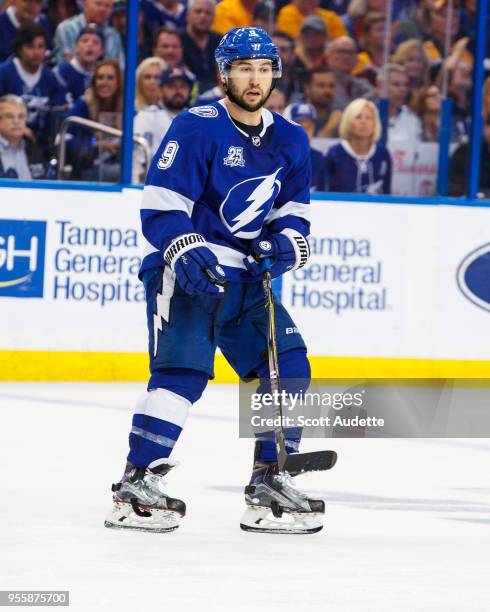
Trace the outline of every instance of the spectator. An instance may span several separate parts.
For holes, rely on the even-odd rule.
[[[325,51],[327,40],[327,32],[324,21],[318,16],[312,15],[305,18],[301,26],[301,33],[295,50],[297,71],[303,74],[302,80],[306,80],[306,74],[322,67],[326,65]]]
[[[422,87],[415,93],[411,105],[412,109],[422,121],[422,140],[426,142],[439,142],[441,105],[442,100],[441,93],[438,87],[433,84],[429,84]]]
[[[56,59],[58,63],[71,60],[75,54],[76,42],[79,32],[90,24],[94,24],[102,30],[104,37],[104,57],[107,59],[113,58],[118,60],[123,67],[124,63],[124,54],[121,38],[119,34],[113,27],[109,25],[109,21],[112,15],[113,4],[113,0],[84,0],[83,7],[83,12],[68,19],[60,23],[57,28],[55,34],[55,47],[57,51]]]
[[[316,15],[322,19],[325,25],[329,40],[348,34],[340,18],[335,12],[320,8],[320,0],[293,0],[279,11],[276,24],[276,30],[289,34],[291,37],[296,38],[300,35],[301,26],[305,18]]]
[[[347,36],[342,36],[328,43],[325,55],[328,65],[334,72],[336,76],[336,87],[335,100],[339,107],[343,108],[354,99],[363,97],[367,98],[373,95],[374,89],[366,80],[353,76],[352,72],[357,62],[357,50],[356,45],[353,39]]]
[[[164,26],[155,32],[153,51],[153,56],[162,58],[166,63],[169,68],[183,65],[183,48],[181,38],[176,30]]]
[[[347,11],[350,1],[351,0],[328,0],[327,3],[323,2],[322,5],[331,10],[341,17],[347,16]]]
[[[103,50],[104,38],[102,33],[96,28],[92,26],[88,26],[80,31],[77,39],[75,55],[69,62],[64,62],[54,68],[53,72],[59,83],[68,93],[68,100],[71,107],[74,101],[81,97],[88,87],[92,79],[95,70],[96,64],[103,56]]]
[[[356,193],[387,194],[391,193],[392,164],[390,154],[386,148],[379,140],[381,132],[381,125],[376,105],[364,99],[358,99],[351,102],[344,111],[339,129],[341,141],[328,150],[325,161],[325,189],[333,192]]]
[[[84,180],[95,180],[111,182],[116,182],[120,180],[120,139],[108,136],[102,132],[98,133],[73,124],[68,131],[72,138],[67,141],[67,158],[73,166],[72,178]],[[123,97],[123,75],[117,59],[105,59],[97,65],[91,85],[84,95],[76,101],[70,115],[85,118],[112,127],[121,129],[122,123]]]
[[[167,69],[161,74],[161,87],[162,107],[151,106],[138,112],[134,122],[134,133],[146,138],[150,147],[151,153],[155,154],[172,121],[182,110],[188,106],[191,93],[195,81],[194,75],[184,68],[175,67]],[[140,182],[144,179],[143,172],[143,161],[140,150],[136,150],[133,160],[134,170],[133,174],[135,182]]]
[[[339,123],[342,115],[341,110],[335,102],[336,77],[334,72],[327,68],[322,68],[312,72],[305,86],[306,101],[314,107],[317,116],[316,120],[315,131],[315,136],[328,138],[336,136]]]
[[[490,77],[487,77],[484,83],[483,94],[483,119],[486,126],[490,126]]]
[[[253,21],[253,12],[258,0],[222,0],[217,4],[214,21],[211,29],[216,32],[222,35],[231,29],[237,27],[251,26]]]
[[[465,195],[468,189],[469,149],[469,144],[465,141],[455,150],[451,158],[450,165],[448,191],[450,196],[456,197]],[[487,125],[484,131],[480,153],[480,190],[487,199],[490,195],[490,130]]]
[[[360,40],[362,36],[363,26],[363,21],[366,15],[371,12],[386,13],[386,0],[351,0],[349,5],[345,22],[348,28],[350,36],[357,40]]]
[[[298,103],[289,105],[283,115],[289,119],[302,126],[306,133],[310,142],[310,144],[315,132],[316,113],[315,109],[311,104],[305,103]],[[311,188],[312,191],[324,191],[324,157],[321,152],[315,149],[310,146],[310,151],[312,171]]]
[[[353,71],[354,75],[368,80],[371,84],[375,85],[378,72],[383,65],[384,53],[385,23],[385,15],[382,13],[374,13],[368,13],[363,21],[361,41],[363,51],[358,54],[358,62]]]
[[[31,140],[24,136],[26,129],[27,109],[22,99],[18,96],[10,94],[0,97],[0,177],[24,180],[38,179],[45,178],[47,166],[41,149]]]
[[[265,0],[263,1],[259,1],[256,5],[253,11],[253,17],[252,26],[263,29],[270,35],[274,32],[275,24],[274,4],[270,4],[269,0]]]
[[[437,64],[441,63],[445,55],[445,48],[446,26],[448,18],[448,11],[447,0],[435,0],[433,6],[429,11],[429,22],[428,29],[430,40],[425,41],[424,45],[431,64]],[[454,0],[452,14],[452,18],[450,26],[451,40],[455,40],[459,29],[460,19],[460,4],[459,0]],[[466,37],[464,46],[461,39],[456,42],[453,48],[457,46],[461,47],[461,58],[464,62],[473,64],[473,56],[466,48],[466,43],[470,42]]]
[[[348,28],[350,36],[359,40],[362,34],[363,21],[366,15],[371,12],[378,12],[386,14],[387,6],[387,0],[351,0],[348,10],[348,14],[344,21]],[[400,18],[405,17],[415,7],[415,0],[393,0],[392,25],[393,29],[397,30]]]
[[[186,27],[186,12],[184,3],[174,0],[142,0],[141,4],[144,13],[145,19],[153,31],[161,27],[165,27],[182,30]]]
[[[137,112],[145,109],[150,106],[154,105],[159,106],[161,102],[160,82],[162,73],[167,67],[165,61],[158,57],[150,57],[142,61],[139,65],[136,71],[136,83],[135,106]]]
[[[422,42],[416,39],[410,39],[400,44],[397,48],[391,59],[391,63],[397,64],[404,67],[408,78],[409,97],[416,93],[418,89],[429,82],[429,61]]]
[[[151,55],[152,47],[153,32],[149,25],[145,20],[144,12],[140,4],[138,15],[138,28],[137,51],[137,63],[139,63]],[[126,1],[119,1],[114,3],[112,18],[112,25],[120,35],[124,49],[126,49],[127,41],[127,6]]]
[[[410,39],[417,39],[421,41],[427,40],[430,36],[429,32],[430,24],[430,9],[433,7],[435,0],[419,0],[418,4],[408,16],[400,22],[396,35],[397,44]]]
[[[271,37],[278,50],[281,59],[282,67],[282,77],[277,81],[276,88],[284,92],[287,98],[291,98],[302,97],[302,93],[301,74],[298,73],[296,62],[294,39],[287,34],[280,32],[275,32]]]
[[[214,0],[188,0],[187,25],[186,30],[182,35],[183,57],[185,65],[194,73],[198,82],[200,92],[204,92],[217,84],[215,65],[214,52],[219,43],[221,37],[210,30],[214,18],[215,6]]]
[[[79,8],[77,0],[48,0],[47,4],[46,15],[50,25],[50,30],[54,33],[59,23],[74,16],[79,13]]]
[[[472,65],[461,61],[450,71],[448,89],[448,95],[453,101],[451,136],[452,142],[466,142],[469,138],[469,134],[471,114],[471,97],[473,80],[472,79]]]
[[[422,137],[422,126],[420,120],[415,113],[406,106],[406,102],[408,94],[408,77],[404,68],[396,64],[389,64],[386,69],[388,109],[388,141],[390,144],[395,141],[402,142],[419,141]],[[383,95],[384,83],[385,74],[381,72],[378,76],[378,95],[381,99]]]
[[[31,131],[31,136],[43,150],[47,154],[54,138],[57,118],[66,111],[68,107],[65,90],[59,84],[52,72],[45,64],[47,44],[47,34],[42,26],[34,22],[22,24],[18,29],[14,41],[14,56],[0,64],[0,96],[7,94],[14,94],[23,98],[28,110],[27,124]]]
[[[272,112],[275,112],[281,115],[283,115],[287,105],[287,99],[284,93],[277,89],[273,89],[268,98],[264,106],[266,108]]]
[[[208,105],[218,101],[226,96],[223,89],[223,84],[221,79],[217,78],[217,85],[213,88],[209,89],[198,96],[193,105],[194,106]],[[219,76],[217,71],[217,77]]]
[[[47,46],[51,47],[52,31],[49,21],[42,12],[43,4],[43,0],[14,0],[5,11],[0,12],[0,62],[5,61],[13,52],[13,42],[18,29],[22,24],[30,22],[36,22],[43,26],[47,35]]]
[[[349,4],[348,14],[344,21],[349,31],[349,35],[356,40],[361,40],[364,18],[369,13],[381,13],[386,14],[388,4],[387,0],[352,0]],[[392,25],[393,31],[398,31],[399,20],[407,16],[415,6],[415,0],[393,0]]]

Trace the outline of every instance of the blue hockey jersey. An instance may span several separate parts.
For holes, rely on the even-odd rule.
[[[15,13],[12,6],[5,11],[0,12],[0,62],[5,61],[13,52],[13,42],[20,24],[15,17]],[[48,47],[52,47],[52,28],[49,21],[45,15],[41,14],[36,21],[38,23],[42,26],[46,32],[48,39]]]
[[[311,147],[310,151],[312,170],[311,191],[323,191],[325,188],[324,181],[324,169],[325,161],[324,157],[321,152]]]
[[[197,232],[203,235],[231,281],[245,282],[251,279],[242,260],[249,252],[249,241],[267,233],[282,232],[307,236],[309,232],[309,209],[311,172],[310,149],[306,134],[301,127],[266,109],[262,109],[263,129],[259,136],[250,136],[234,123],[229,115],[224,100],[213,104],[189,109],[176,117],[153,158],[143,193],[141,216],[143,233],[147,243],[140,273],[149,268],[163,265],[163,251],[173,238],[186,233]]]
[[[155,31],[160,27],[164,26],[171,27],[181,30],[185,30],[187,20],[186,15],[185,2],[179,5],[176,14],[166,11],[164,6],[159,2],[155,0],[142,0],[141,5],[145,18],[145,22],[149,24],[151,29]]]
[[[28,113],[27,125],[33,130],[39,144],[43,147],[47,147],[53,130],[56,126],[55,121],[67,108],[66,92],[57,81],[50,69],[44,65],[40,68],[39,77],[35,83],[31,86],[22,79],[20,64],[18,58],[12,58],[0,64],[0,96],[7,94],[15,94],[22,98],[27,107]]]
[[[382,143],[373,144],[367,156],[360,156],[355,153],[346,140],[341,140],[338,144],[334,145],[328,150],[325,160],[325,190],[333,192],[356,193],[391,194],[391,186],[392,166],[390,154]]]
[[[64,62],[60,64],[53,69],[53,73],[61,87],[66,89],[68,97],[68,101],[71,107],[75,101],[83,95],[90,84],[92,76],[92,74],[84,70],[79,63],[76,58],[72,58],[69,62]]]

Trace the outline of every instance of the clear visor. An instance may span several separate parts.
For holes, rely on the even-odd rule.
[[[270,76],[272,78],[280,78],[282,74],[282,68],[280,59],[276,60],[272,60],[261,58],[250,58],[250,59],[220,62],[219,67],[220,74],[227,77],[242,78],[262,78]]]

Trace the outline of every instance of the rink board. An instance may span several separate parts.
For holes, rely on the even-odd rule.
[[[488,292],[490,273],[489,208],[437,205],[392,204],[314,200],[312,204],[312,256],[305,268],[287,275],[282,282],[282,299],[308,344],[315,376],[337,377],[489,377],[490,306]],[[127,189],[111,192],[3,188],[0,230],[0,380],[144,380],[147,375],[145,298],[137,276],[143,244],[139,231],[140,190]],[[232,382],[236,377],[220,355],[216,361],[217,381]]]

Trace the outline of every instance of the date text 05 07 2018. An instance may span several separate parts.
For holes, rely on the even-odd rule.
[[[0,606],[69,606],[69,591],[0,591]]]

